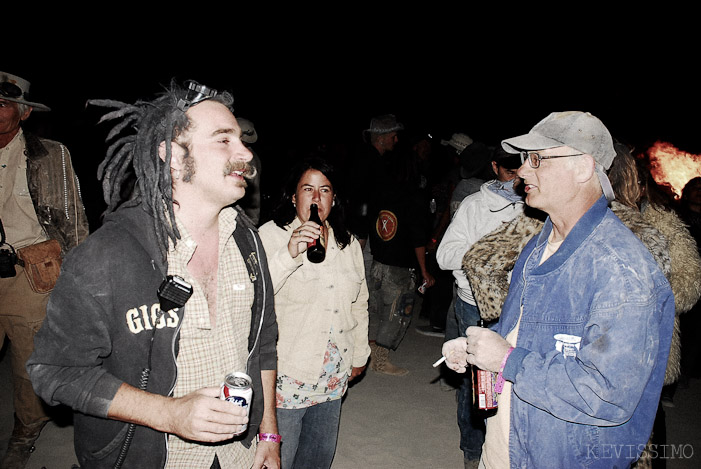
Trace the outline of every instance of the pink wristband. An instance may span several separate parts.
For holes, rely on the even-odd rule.
[[[497,379],[495,385],[495,390],[498,394],[502,392],[505,381],[502,374],[504,368],[507,360],[514,348],[515,347],[510,347],[503,359],[501,363],[499,373],[498,371]]]
[[[267,433],[259,433],[257,436],[257,442],[266,441],[274,442],[276,443],[280,443],[281,441],[281,435],[277,434]]]

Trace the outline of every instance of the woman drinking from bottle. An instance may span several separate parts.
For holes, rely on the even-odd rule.
[[[275,292],[275,304],[279,330],[278,349],[278,373],[276,391],[278,430],[282,437],[281,460],[283,468],[330,467],[335,451],[340,419],[341,399],[348,387],[348,382],[362,373],[370,353],[368,334],[367,290],[362,252],[359,242],[346,230],[342,203],[336,192],[335,174],[331,165],[321,158],[310,158],[303,161],[292,170],[279,204],[273,212],[273,220],[266,223],[259,230],[268,259]],[[308,246],[315,243],[325,247],[325,255],[310,261],[307,255]],[[317,207],[319,222],[310,220],[310,208],[313,204]]]

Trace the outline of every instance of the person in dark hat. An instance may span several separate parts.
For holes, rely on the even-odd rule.
[[[404,130],[404,125],[398,121],[393,113],[371,118],[370,127],[362,131],[363,144],[355,151],[351,165],[349,202],[350,206],[348,225],[351,232],[361,241],[363,248],[367,242],[368,232],[368,222],[367,215],[369,198],[376,179],[382,176],[376,169],[378,161],[386,161],[391,158],[399,141],[399,132]]]
[[[494,177],[492,165],[492,153],[488,147],[482,142],[476,141],[471,143],[458,153],[460,165],[460,180],[453,191],[450,204],[451,212],[451,216],[453,215],[464,198],[479,191],[482,184]]]
[[[80,196],[78,180],[74,172],[69,151],[63,144],[24,132],[22,126],[33,111],[50,111],[48,106],[29,100],[30,84],[26,79],[0,71],[0,196],[0,258],[2,265],[0,276],[0,346],[7,336],[10,343],[12,366],[14,401],[14,428],[0,468],[23,468],[27,463],[36,440],[49,418],[40,400],[34,392],[24,365],[33,350],[34,335],[45,317],[51,284],[41,285],[32,277],[33,268],[23,260],[51,245],[57,255],[51,275],[57,275],[61,258],[87,236],[89,230],[87,219]]]
[[[355,197],[351,200],[352,214],[350,229],[361,240],[369,240],[372,261],[366,272],[369,288],[369,335],[371,350],[370,369],[375,372],[397,376],[405,375],[409,371],[390,362],[389,357],[390,350],[396,350],[403,338],[414,312],[421,310],[417,289],[423,282],[428,289],[436,281],[427,269],[425,254],[430,232],[429,203],[416,172],[410,166],[415,162],[408,155],[394,149],[399,141],[398,133],[405,128],[391,113],[373,118],[368,129],[362,133],[367,144],[361,152],[357,154],[354,163],[356,169],[350,177]]]

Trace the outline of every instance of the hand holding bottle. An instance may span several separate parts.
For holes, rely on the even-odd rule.
[[[468,362],[484,370],[498,372],[504,357],[512,346],[506,340],[497,333],[487,328],[476,326],[471,326],[466,329],[467,341],[466,349]]]
[[[321,263],[325,258],[326,251],[325,246],[326,245],[325,238],[324,228],[318,213],[318,206],[315,204],[311,204],[310,211],[309,222],[314,222],[319,228],[319,236],[318,236],[307,244],[307,257],[310,262],[317,263]]]
[[[295,258],[306,251],[308,244],[320,236],[321,232],[319,225],[311,221],[307,221],[298,227],[292,232],[288,245],[288,250],[292,258]]]

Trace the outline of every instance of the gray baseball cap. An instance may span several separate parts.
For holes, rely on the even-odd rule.
[[[605,172],[611,165],[616,154],[610,132],[599,119],[587,112],[575,111],[568,111],[564,112],[553,112],[534,126],[527,134],[507,139],[502,141],[502,146],[507,152],[516,153],[523,151],[548,149],[563,146],[567,146],[593,157],[596,163],[596,171],[600,181],[603,192],[609,201],[614,200],[614,193]]]

